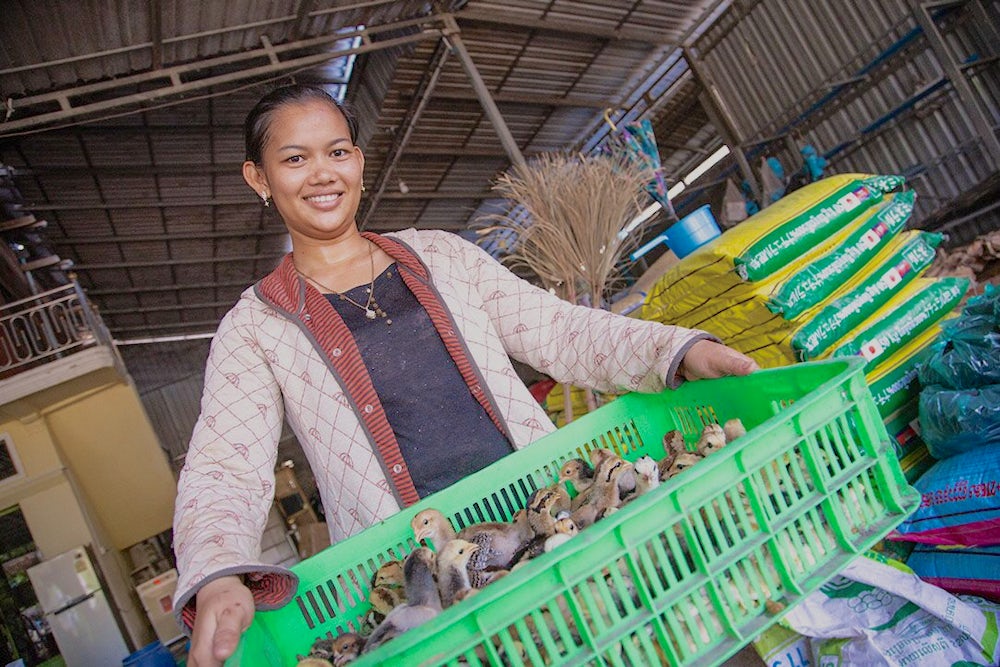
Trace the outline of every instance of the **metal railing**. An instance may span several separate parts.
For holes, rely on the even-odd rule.
[[[25,299],[0,306],[0,372],[5,376],[67,356],[87,348],[103,345],[115,350],[116,366],[119,360],[111,336],[77,283],[72,283]]]

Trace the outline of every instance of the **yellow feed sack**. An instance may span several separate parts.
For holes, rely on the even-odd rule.
[[[717,318],[703,327],[711,331],[721,331],[720,335],[726,343],[738,341],[741,346],[752,348],[787,340],[800,360],[814,359],[854,327],[873,314],[895,294],[928,269],[935,259],[935,249],[942,239],[940,235],[917,231],[908,231],[900,234],[827,299],[789,321],[774,314],[767,320],[759,313],[751,317],[741,309],[735,308],[725,313],[727,319]],[[739,330],[739,324],[746,324],[746,329]]]
[[[758,282],[774,275],[792,263],[807,261],[827,251],[843,240],[844,228],[882,200],[883,196],[903,184],[903,177],[844,174],[830,177],[803,187],[732,228],[682,260],[665,273],[651,289],[639,317],[643,319],[672,323],[681,316],[746,283]]]

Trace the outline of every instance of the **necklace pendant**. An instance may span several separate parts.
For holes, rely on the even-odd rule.
[[[366,308],[365,310],[365,314],[366,318],[371,319],[375,319],[376,317],[376,312],[370,308]]]

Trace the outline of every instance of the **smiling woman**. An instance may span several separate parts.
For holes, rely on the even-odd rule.
[[[562,382],[604,391],[658,391],[689,379],[751,372],[754,362],[698,331],[636,320],[569,303],[515,276],[481,249],[448,232],[412,229],[385,235],[359,232],[356,221],[365,164],[349,114],[320,88],[293,85],[270,93],[250,112],[246,122],[247,157],[242,174],[266,206],[272,201],[289,231],[292,249],[276,270],[248,290],[221,322],[208,357],[202,406],[178,485],[174,529],[179,577],[174,607],[192,637],[189,667],[216,666],[233,653],[256,608],[267,609],[287,603],[298,585],[294,573],[260,562],[260,538],[274,495],[274,469],[283,419],[287,419],[308,458],[325,511],[331,543],[346,538],[550,433],[555,427],[514,370],[512,358]]]

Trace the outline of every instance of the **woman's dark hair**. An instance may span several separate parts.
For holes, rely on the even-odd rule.
[[[246,159],[256,164],[261,164],[263,147],[268,139],[271,119],[274,112],[286,105],[316,100],[327,102],[343,115],[347,123],[352,144],[356,142],[357,128],[356,120],[348,109],[336,100],[325,90],[319,86],[298,84],[277,88],[260,99],[247,116],[244,125]]]

